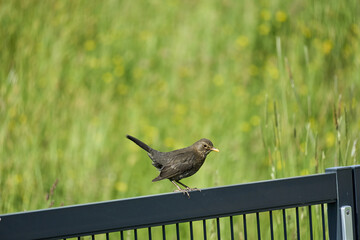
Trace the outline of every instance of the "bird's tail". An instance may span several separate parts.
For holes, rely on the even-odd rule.
[[[135,143],[149,153],[151,152],[152,148],[150,147],[149,146],[138,139],[132,136],[128,135],[126,135],[126,137]]]

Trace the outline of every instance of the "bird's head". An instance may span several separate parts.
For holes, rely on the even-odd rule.
[[[194,145],[195,149],[202,155],[206,156],[207,155],[212,151],[219,152],[219,150],[213,146],[213,143],[209,140],[204,138],[194,143]]]

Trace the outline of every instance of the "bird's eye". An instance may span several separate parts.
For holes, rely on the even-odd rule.
[[[205,144],[202,146],[205,148],[207,148],[207,145]]]

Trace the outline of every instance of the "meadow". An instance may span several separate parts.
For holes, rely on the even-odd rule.
[[[0,172],[0,214],[5,213],[171,192],[175,188],[169,181],[151,182],[158,174],[145,152],[125,138],[126,134],[134,135],[158,150],[167,151],[187,146],[204,137],[211,139],[220,152],[210,154],[200,172],[183,182],[193,187],[203,188],[324,172],[327,167],[359,164],[360,110],[360,30],[359,19],[360,7],[358,1],[307,1],[238,1],[224,0],[192,1],[184,0],[115,1],[59,1],[14,0],[2,1],[0,11]]]

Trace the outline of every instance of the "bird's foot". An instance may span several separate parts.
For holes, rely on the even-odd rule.
[[[176,189],[178,190],[174,190],[174,192],[182,192],[183,194],[188,196],[188,198],[190,198],[189,191],[188,189]]]
[[[186,190],[191,191],[200,191],[201,193],[201,189],[195,188],[193,188],[187,187]]]

